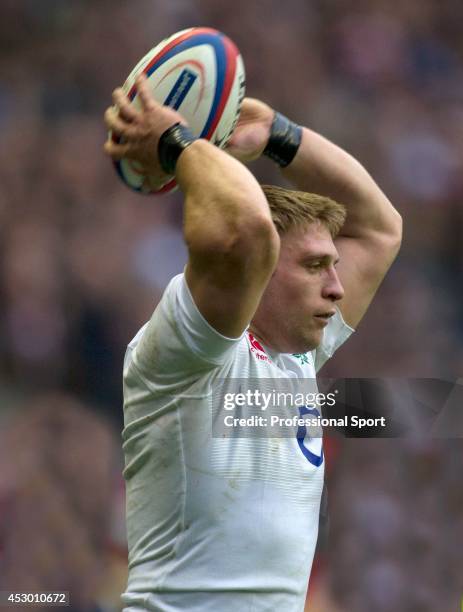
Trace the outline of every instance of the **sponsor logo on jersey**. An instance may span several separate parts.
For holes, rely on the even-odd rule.
[[[266,354],[264,349],[257,339],[248,331],[248,336],[250,347],[251,352],[258,360],[270,362],[269,358]]]

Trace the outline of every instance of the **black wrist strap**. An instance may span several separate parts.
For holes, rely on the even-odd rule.
[[[288,166],[294,158],[299,148],[302,138],[302,128],[280,113],[276,112],[272,123],[269,140],[263,153],[265,155],[277,163],[282,167]]]
[[[187,127],[179,123],[176,123],[165,131],[160,137],[158,145],[158,155],[160,164],[163,171],[170,175],[174,175],[177,161],[182,152],[197,139]]]

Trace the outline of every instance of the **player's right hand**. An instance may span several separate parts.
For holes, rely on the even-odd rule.
[[[248,162],[258,159],[262,154],[269,140],[271,128],[274,116],[274,111],[270,106],[259,100],[251,98],[244,98],[238,123],[225,149],[232,156],[243,162]]]
[[[169,178],[163,171],[160,165],[158,155],[158,146],[159,140],[164,131],[176,123],[187,124],[181,115],[171,108],[158,103],[151,94],[145,74],[140,74],[135,81],[141,106],[138,111],[130,101],[122,88],[117,88],[113,93],[114,106],[109,107],[105,112],[104,119],[106,125],[110,131],[120,137],[120,143],[114,142],[110,135],[104,145],[104,152],[114,160],[127,158],[137,162],[141,167],[144,173],[161,180]]]

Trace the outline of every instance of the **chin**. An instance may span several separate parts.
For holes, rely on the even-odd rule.
[[[321,342],[321,340],[317,341],[314,341],[309,344],[309,343],[306,344],[303,350],[299,351],[300,352],[309,352],[314,350],[317,349]]]
[[[281,353],[291,354],[298,353],[305,353],[314,350],[321,344],[324,333],[324,329],[306,329],[302,331],[306,333],[291,334],[291,328],[285,335],[281,335],[279,339],[274,339],[268,338],[269,344],[273,349]]]
[[[298,352],[302,353],[311,351],[316,349],[321,344],[323,337],[323,330],[321,333],[317,332],[313,333],[308,337],[302,339],[299,350],[294,352]]]

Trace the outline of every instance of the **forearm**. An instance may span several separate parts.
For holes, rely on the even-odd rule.
[[[294,160],[281,173],[298,189],[327,196],[345,205],[348,213],[346,221],[341,231],[341,235],[354,238],[360,238],[371,234],[396,236],[400,231],[400,216],[384,194],[362,165],[350,155],[339,147],[315,132],[307,128],[303,128],[302,141]]]
[[[272,233],[272,223],[269,208],[265,197],[255,178],[244,165],[205,140],[198,140],[186,149],[179,158],[176,169],[176,178],[185,196],[184,219],[184,230],[186,242],[190,248],[227,250],[247,239],[251,242],[254,233],[258,239],[262,229]]]

